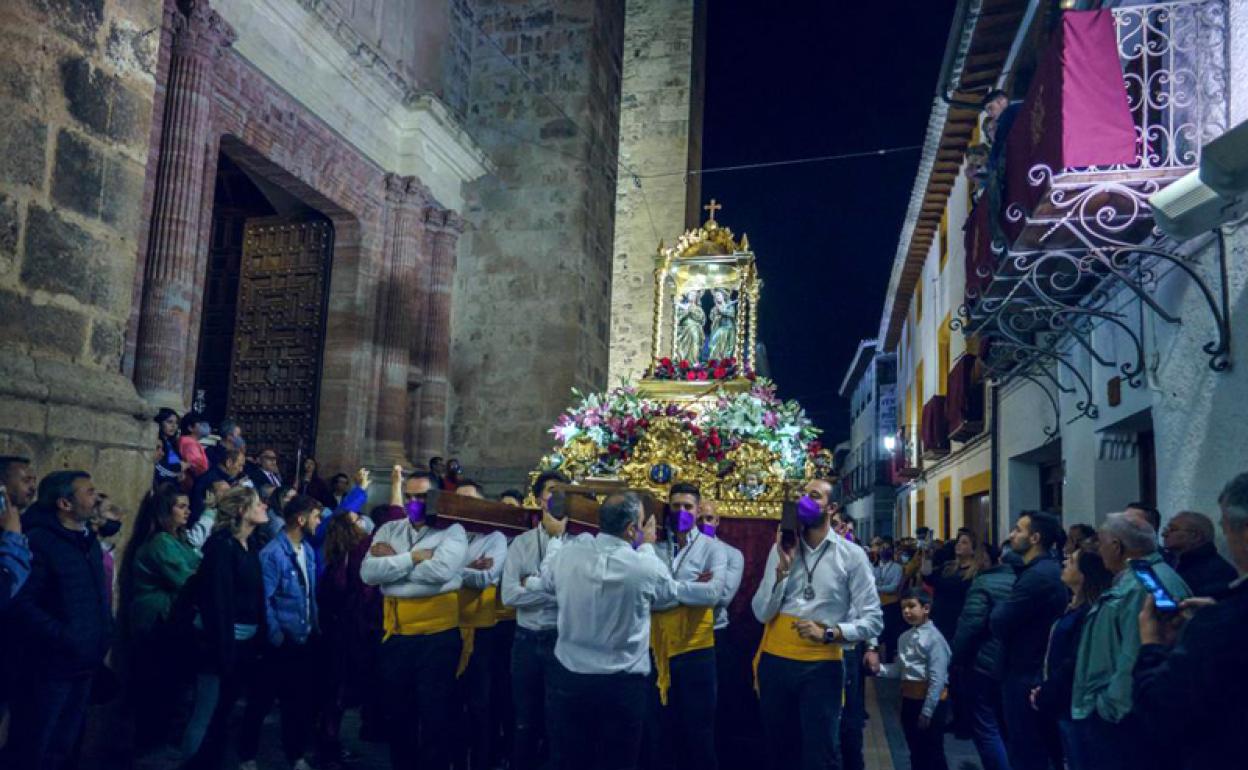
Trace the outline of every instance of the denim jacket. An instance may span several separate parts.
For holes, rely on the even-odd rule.
[[[306,542],[301,543],[307,569],[306,583],[297,561],[294,546],[283,531],[260,551],[260,558],[263,575],[268,639],[272,646],[279,646],[286,640],[299,644],[305,643],[310,635],[318,629],[316,594],[316,557],[313,548]]]

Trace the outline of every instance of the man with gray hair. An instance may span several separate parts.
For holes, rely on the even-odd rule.
[[[1230,766],[1243,751],[1244,726],[1248,724],[1248,699],[1243,698],[1243,672],[1248,665],[1248,647],[1243,641],[1248,635],[1248,525],[1248,472],[1233,479],[1218,498],[1222,513],[1221,525],[1226,544],[1239,576],[1216,604],[1201,608],[1177,631],[1176,624],[1159,618],[1147,598],[1138,619],[1141,647],[1134,671],[1134,715],[1146,734],[1158,736],[1166,743],[1167,755],[1176,759],[1165,766],[1192,770]]]
[[[1178,601],[1191,595],[1187,585],[1164,561],[1157,550],[1155,532],[1150,524],[1122,513],[1108,515],[1098,534],[1100,554],[1106,568],[1115,575],[1112,585],[1089,611],[1077,652],[1071,711],[1077,733],[1087,752],[1087,766],[1103,770],[1147,766],[1146,757],[1136,751],[1140,736],[1136,722],[1129,718],[1132,710],[1132,671],[1140,646],[1138,616],[1148,592],[1132,573],[1130,563],[1137,560],[1148,564],[1169,593]]]
[[[1198,512],[1184,511],[1173,517],[1162,530],[1163,543],[1168,553],[1174,557],[1173,564],[1176,570],[1196,596],[1218,597],[1227,591],[1229,583],[1238,577],[1236,568],[1218,553],[1214,540],[1214,526],[1210,517]]]
[[[542,589],[556,596],[558,612],[554,670],[547,695],[552,712],[551,735],[559,736],[561,769],[637,767],[648,692],[650,621],[652,608],[681,601],[683,591],[654,549],[656,523],[652,517],[644,522],[642,500],[632,492],[609,496],[599,510],[600,533],[595,537],[585,535],[565,544],[552,539],[540,572]]]

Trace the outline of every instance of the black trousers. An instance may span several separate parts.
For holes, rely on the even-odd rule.
[[[825,770],[839,766],[839,733],[843,691],[844,669],[841,661],[804,662],[791,660],[763,653],[759,665],[760,708],[768,746],[770,767],[775,770]]]
[[[33,679],[20,675],[14,683],[9,734],[8,757],[19,770],[53,770],[74,765],[73,758],[76,745],[83,729],[93,677],[88,674],[71,678],[57,679],[41,676]]]
[[[446,770],[450,765],[450,749],[454,736],[454,720],[455,674],[462,644],[458,627],[439,633],[420,636],[392,636],[382,644],[379,661],[379,672],[391,752],[391,766],[395,769]]]
[[[552,732],[560,746],[558,770],[632,770],[638,767],[641,733],[645,717],[648,682],[644,675],[623,673],[600,675],[577,674],[566,669],[557,663],[550,685],[551,690]]]
[[[490,767],[501,767],[511,748],[513,739],[514,710],[513,706],[511,680],[511,656],[517,624],[513,621],[499,621],[495,628],[495,637],[492,658],[493,684],[494,689],[491,704],[491,716],[493,745],[490,760]]]
[[[715,630],[715,641],[717,676],[717,698],[716,741],[719,767],[723,770],[732,770],[743,767],[760,767],[766,765],[762,749],[763,739],[757,694],[754,690],[751,666],[754,651],[741,641],[727,628]]]
[[[543,743],[549,748],[552,766],[557,768],[556,745],[547,729],[547,715],[554,713],[549,707],[549,685],[557,663],[553,655],[557,636],[556,630],[536,631],[517,626],[511,650],[511,676],[514,713],[514,730],[512,770],[534,770],[538,767]]]
[[[679,655],[670,659],[670,682],[667,705],[659,709],[659,731],[662,749],[658,756],[658,767],[703,768],[714,770],[717,766],[715,730],[717,687],[716,649],[708,648]]]
[[[927,728],[920,728],[919,721],[924,700],[913,698],[902,698],[901,717],[902,728],[910,755],[911,766],[913,770],[947,770],[947,764],[944,752],[944,731],[943,727],[946,716],[947,702],[939,703]]]
[[[867,717],[865,702],[865,682],[863,674],[862,659],[865,645],[861,643],[852,647],[847,647],[844,652],[844,701],[839,733],[840,747],[841,770],[864,770],[865,765],[864,746],[864,733]]]
[[[321,676],[322,662],[317,652],[321,648],[317,639],[311,638],[303,644],[287,641],[277,648],[267,646],[249,683],[246,705],[239,735],[238,752],[240,761],[254,760],[258,754],[261,733],[264,721],[275,701],[280,703],[281,739],[285,759],[292,764],[310,752],[313,742],[315,722],[321,700],[317,688]]]
[[[497,639],[496,627],[475,629],[472,654],[466,669],[457,682],[460,718],[458,722],[459,738],[454,752],[457,767],[478,770],[488,769],[493,751],[493,701],[495,697],[494,658]]]

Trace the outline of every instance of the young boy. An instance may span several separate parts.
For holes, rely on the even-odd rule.
[[[900,602],[903,619],[912,627],[900,636],[897,662],[878,666],[879,676],[902,679],[901,722],[914,770],[947,770],[943,744],[943,726],[945,719],[950,646],[929,618],[931,598],[923,589],[912,589],[904,594]]]

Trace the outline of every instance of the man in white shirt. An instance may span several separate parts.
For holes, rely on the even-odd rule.
[[[652,714],[648,731],[652,740],[661,739],[657,758],[678,766],[714,769],[717,765],[715,749],[715,711],[717,699],[716,655],[714,631],[715,608],[722,599],[728,555],[716,540],[695,527],[702,496],[697,486],[678,482],[670,487],[667,514],[668,537],[656,544],[656,552],[668,566],[684,597],[657,604],[650,628],[658,698],[651,697]]]
[[[842,644],[860,642],[881,633],[882,617],[870,564],[864,551],[840,537],[831,529],[830,516],[838,506],[833,500],[834,489],[829,481],[818,479],[808,482],[798,506],[798,542],[792,550],[784,549],[779,532],[751,606],[755,617],[766,626],[755,664],[762,719],[774,767],[813,769],[838,766],[839,756],[837,747],[844,678]]]
[[[643,519],[642,500],[632,492],[610,495],[599,510],[600,532],[596,537],[583,536],[549,552],[541,571],[542,589],[556,595],[558,605],[556,665],[549,692],[553,730],[561,743],[560,770],[594,769],[621,770],[637,767],[646,708],[651,613],[654,607],[682,600],[683,593],[654,549],[656,521]]]
[[[729,632],[729,607],[739,590],[744,570],[744,557],[741,551],[719,537],[720,517],[711,501],[703,498],[699,505],[698,528],[703,536],[714,539],[724,554],[726,563],[722,592],[714,610],[714,630],[716,669],[716,710],[715,727],[718,740],[720,766],[732,767],[734,757],[724,753],[732,750],[726,736],[741,733],[739,717],[745,714],[740,705],[740,698],[754,698],[746,674],[748,670],[747,659],[740,647]]]
[[[554,482],[566,482],[566,478],[556,472],[545,472],[534,481],[533,494],[543,511],[539,525],[516,537],[509,547],[503,570],[501,590],[503,603],[516,609],[517,625],[511,658],[512,694],[515,713],[512,770],[537,770],[541,743],[544,738],[551,751],[552,765],[559,767],[554,757],[555,741],[546,732],[545,708],[547,685],[555,663],[554,652],[557,635],[557,604],[553,595],[543,590],[539,571],[552,543],[563,538],[567,519],[551,515],[549,503]]]
[[[361,566],[361,580],[366,584],[380,586],[383,597],[383,623],[385,634],[378,662],[380,686],[389,729],[392,767],[444,770],[450,766],[449,750],[454,732],[453,709],[455,676],[461,650],[458,591],[463,582],[462,571],[466,563],[467,537],[459,523],[442,529],[430,527],[425,515],[423,498],[429,480],[423,479],[409,480],[402,485],[406,517],[385,524],[374,533],[373,545]]]
[[[463,646],[457,670],[459,695],[461,700],[460,740],[455,753],[457,767],[489,768],[493,749],[493,731],[492,708],[494,693],[493,660],[496,644],[498,584],[503,571],[507,552],[506,538],[500,531],[469,534],[461,587],[458,592],[460,633]],[[455,495],[484,499],[478,482],[465,479],[456,488]]]

